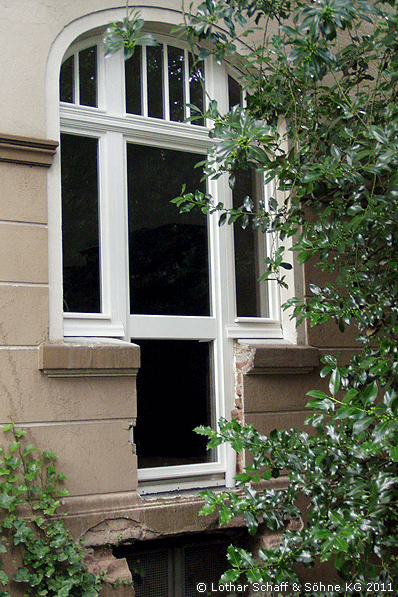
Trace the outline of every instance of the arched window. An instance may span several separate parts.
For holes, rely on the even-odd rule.
[[[141,481],[152,487],[163,479],[174,479],[177,486],[187,486],[200,476],[203,484],[225,483],[226,457],[222,449],[206,452],[205,441],[191,430],[198,425],[215,425],[219,416],[228,416],[232,408],[233,368],[233,338],[281,338],[277,291],[271,282],[257,282],[268,248],[262,235],[219,226],[217,216],[206,217],[196,211],[180,214],[170,200],[179,195],[184,184],[188,191],[207,190],[199,168],[195,167],[204,157],[211,141],[204,120],[185,121],[190,115],[188,103],[203,109],[207,92],[225,109],[239,99],[239,87],[231,72],[212,61],[197,62],[183,44],[169,36],[160,37],[158,46],[138,48],[133,57],[125,63],[121,53],[105,58],[101,38],[87,38],[72,45],[64,57],[60,79],[64,336],[117,337],[141,345],[142,365],[138,380],[138,416],[135,437]],[[230,205],[249,194],[256,200],[267,200],[267,190],[257,175],[242,176],[232,194],[225,177],[210,182],[208,190],[216,199]]]

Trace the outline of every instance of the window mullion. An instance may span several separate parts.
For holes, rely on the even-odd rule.
[[[128,316],[126,306],[126,299],[128,291],[126,287],[127,275],[126,225],[125,202],[124,144],[123,137],[120,133],[109,132],[101,137],[99,154],[100,162],[99,174],[100,197],[100,213],[101,281],[102,313],[114,323],[123,328],[123,336],[127,339],[127,332]]]
[[[169,81],[168,55],[168,49],[166,44],[163,44],[163,75],[162,79],[163,83],[163,112],[165,120],[170,121],[170,104]]]
[[[188,118],[190,114],[190,111],[187,105],[190,101],[190,88],[189,81],[190,77],[189,64],[189,53],[186,48],[184,51],[184,75],[183,79],[184,89],[184,118]]]
[[[141,75],[142,85],[142,91],[141,89],[142,97],[142,116],[147,117],[148,115],[148,88],[147,65],[147,46],[142,46],[142,60],[141,64],[142,72],[141,70],[142,76]]]
[[[79,53],[78,51],[74,53],[74,103],[77,105],[81,104],[80,103],[80,86],[79,65]]]
[[[124,66],[123,54],[120,52],[109,56],[103,61],[104,65],[104,83],[103,90],[98,95],[105,104],[106,112],[110,115],[118,115],[124,114],[125,108]],[[102,70],[98,68],[100,75],[102,74]],[[102,92],[105,97],[101,96]]]
[[[181,547],[175,547],[174,550],[174,582],[173,593],[169,594],[175,597],[185,597],[185,571],[184,552]]]

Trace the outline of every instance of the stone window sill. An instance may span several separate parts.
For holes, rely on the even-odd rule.
[[[130,343],[115,339],[87,338],[72,338],[59,344],[44,344],[40,346],[39,368],[49,377],[121,376],[136,376],[140,365],[140,350],[138,346]]]
[[[319,366],[319,351],[316,347],[295,345],[269,344],[253,344],[248,341],[247,344],[249,348],[253,350],[253,356],[250,368],[245,372],[252,375],[259,374],[263,375],[282,374],[303,374],[311,372]]]

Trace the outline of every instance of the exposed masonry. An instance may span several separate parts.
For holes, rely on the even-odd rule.
[[[254,366],[254,357],[257,350],[252,346],[241,344],[235,341],[234,354],[235,389],[234,409],[230,415],[237,420],[240,424],[244,424],[244,375],[248,373]],[[241,454],[237,454],[236,465],[236,469],[237,473],[243,472],[244,466],[244,453]]]
[[[95,549],[104,545],[116,545],[133,541],[137,541],[153,539],[163,536],[161,532],[153,530],[143,523],[128,517],[107,519],[87,530],[84,535],[84,543]]]
[[[232,416],[242,423],[244,422],[244,391],[243,376],[249,372],[254,366],[254,358],[256,351],[254,347],[236,342],[235,345],[235,392],[235,407],[232,412]]]

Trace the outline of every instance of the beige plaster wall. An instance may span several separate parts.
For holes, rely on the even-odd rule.
[[[0,83],[2,109],[0,115],[0,131],[12,134],[39,137],[46,137],[46,74],[47,62],[52,45],[61,32],[71,24],[75,23],[81,16],[88,13],[100,15],[100,13],[117,7],[125,12],[125,3],[112,0],[69,0],[65,2],[50,0],[0,0],[0,37],[2,44]],[[180,9],[180,1],[166,0],[160,4],[153,0],[146,0],[145,5],[155,7],[170,8],[174,12]],[[104,15],[103,24],[107,23],[110,19]]]

